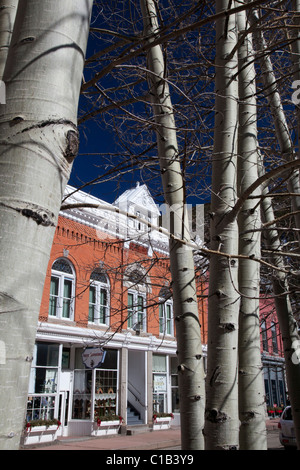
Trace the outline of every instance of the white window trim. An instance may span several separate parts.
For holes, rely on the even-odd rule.
[[[159,301],[159,333],[160,335],[169,336],[174,336],[174,325],[173,306],[173,301],[171,300],[165,300],[164,298],[160,298]],[[161,322],[161,317],[160,312],[161,314],[161,307],[163,310],[163,331],[161,331],[161,325],[160,320]],[[167,319],[167,306],[169,306],[171,312],[170,319]],[[167,321],[171,322],[170,323],[170,333],[167,332]]]
[[[67,261],[71,268],[73,274],[66,273],[52,269],[51,272],[50,284],[53,277],[58,279],[58,288],[57,303],[56,308],[55,315],[50,315],[49,311],[49,317],[59,319],[73,321],[74,317],[75,292],[75,275],[73,265],[67,259]],[[64,281],[69,279],[71,282],[71,295],[69,315],[68,317],[63,317],[63,301],[64,295],[63,297]],[[50,302],[51,291],[50,290],[49,301]],[[54,261],[58,261],[58,259]]]
[[[144,298],[143,299],[143,319],[142,324],[140,330],[144,332],[148,331],[147,330],[147,324],[146,303],[147,297],[145,293],[142,293],[136,290],[130,289],[128,291],[128,300],[130,295],[134,296],[133,297],[133,308],[132,323],[133,327],[128,325],[129,316],[128,314],[127,323],[127,328],[130,330],[134,330],[135,332],[138,328],[137,329],[138,323],[138,317],[137,317],[139,312],[138,307],[138,297]],[[127,313],[129,310],[129,303],[127,300]]]
[[[110,322],[110,290],[109,283],[104,283],[100,281],[95,280],[91,280],[90,283],[90,287],[93,286],[96,288],[96,293],[95,312],[95,316],[94,320],[88,320],[88,323],[99,325],[104,325],[109,326]],[[100,319],[100,311],[101,303],[100,305],[101,293],[101,289],[104,289],[106,292],[107,300],[106,307],[107,311],[106,314],[105,323],[101,322]],[[89,302],[89,307],[90,305],[90,300]]]

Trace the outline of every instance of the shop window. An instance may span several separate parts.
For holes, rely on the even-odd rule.
[[[59,354],[59,345],[57,344],[38,342],[35,346],[35,350],[33,362],[30,375],[29,394],[27,405],[27,420],[46,419],[51,419],[54,417],[58,378]]]
[[[74,307],[75,279],[74,269],[72,265],[68,260],[62,258],[57,260],[56,260],[52,266],[51,276],[49,310],[49,316],[64,319],[73,319]]]
[[[94,412],[96,417],[100,418],[106,416],[111,416],[116,414],[117,398],[117,370],[101,370],[99,369],[95,371],[95,407]]]
[[[91,403],[92,381],[92,370],[88,369],[84,369],[82,370],[74,370],[74,387],[73,400],[72,419],[91,419]]]
[[[128,315],[127,322],[128,328],[138,331],[146,331],[146,311],[145,307],[146,303],[146,296],[136,291],[128,291]]]
[[[92,419],[93,415],[97,417],[113,415],[117,413],[117,360],[118,354],[117,350],[106,349],[104,362],[95,369],[89,369],[85,368],[82,358],[83,349],[76,349],[75,356],[74,387],[73,400],[72,419]],[[91,408],[94,399],[94,409]]]
[[[167,371],[166,356],[160,355],[153,355],[153,413],[163,412],[167,412]]]
[[[88,321],[93,323],[109,325],[109,285],[108,280],[106,274],[99,270],[94,270],[91,275],[90,281],[89,296],[89,312]]]

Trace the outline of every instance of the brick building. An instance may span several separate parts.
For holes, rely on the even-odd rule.
[[[60,431],[63,435],[88,435],[91,431],[91,423],[98,414],[120,414],[127,424],[151,424],[154,412],[172,412],[176,423],[179,419],[176,350],[168,254],[168,238],[142,222],[151,223],[151,227],[158,227],[159,212],[146,186],[138,184],[134,189],[126,191],[114,204],[109,204],[80,191],[73,193],[75,188],[67,186],[68,203],[87,206],[62,210],[59,217],[48,267],[40,311],[34,357],[31,372],[27,413],[27,420],[55,417],[62,423]],[[203,332],[206,332],[206,305],[199,294],[199,312]],[[136,218],[126,218],[125,212],[133,214]],[[202,288],[200,276],[197,282],[200,293]],[[132,410],[136,412],[132,419]]]
[[[39,318],[34,356],[31,371],[27,411],[27,420],[56,417],[61,421],[60,433],[65,436],[91,434],[91,426],[97,416],[116,414],[122,416],[127,426],[140,424],[151,425],[154,412],[173,412],[175,424],[179,424],[179,415],[175,329],[171,291],[167,237],[159,231],[159,211],[146,186],[137,184],[135,188],[124,192],[115,203],[110,204],[69,186],[66,191],[68,203],[74,206],[60,211],[46,277]],[[273,305],[262,301],[262,314],[265,320],[262,331],[262,354],[265,376],[267,404],[271,406],[276,402],[285,404],[285,385],[282,353]],[[206,282],[200,269],[196,279],[204,357],[206,353],[207,327],[207,309],[205,295]],[[126,213],[133,214],[131,218],[126,217]]]

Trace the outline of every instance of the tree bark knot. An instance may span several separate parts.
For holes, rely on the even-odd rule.
[[[47,211],[36,206],[34,210],[29,208],[25,208],[18,211],[23,215],[34,220],[37,224],[37,225],[48,226],[52,226],[56,225],[53,222],[54,214]]]
[[[14,210],[24,216],[35,221],[37,225],[41,225],[46,227],[51,226],[55,226],[55,215],[50,211],[37,205],[32,203],[28,203],[20,201],[14,201],[14,203],[6,202],[1,202],[0,205],[8,208]]]
[[[205,413],[206,420],[212,423],[221,423],[225,422],[229,420],[229,418],[227,414],[216,409],[212,409],[210,410],[206,410]]]
[[[68,163],[72,163],[76,156],[77,156],[79,145],[79,138],[78,131],[71,130],[67,132],[66,140],[67,144],[66,148],[64,152],[64,155]]]

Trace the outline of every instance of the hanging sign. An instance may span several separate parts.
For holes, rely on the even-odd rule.
[[[85,348],[85,349],[82,354],[82,358],[83,362],[86,367],[91,369],[95,368],[104,362],[106,353],[107,352],[102,349],[104,348],[96,348],[88,347],[90,348]]]

